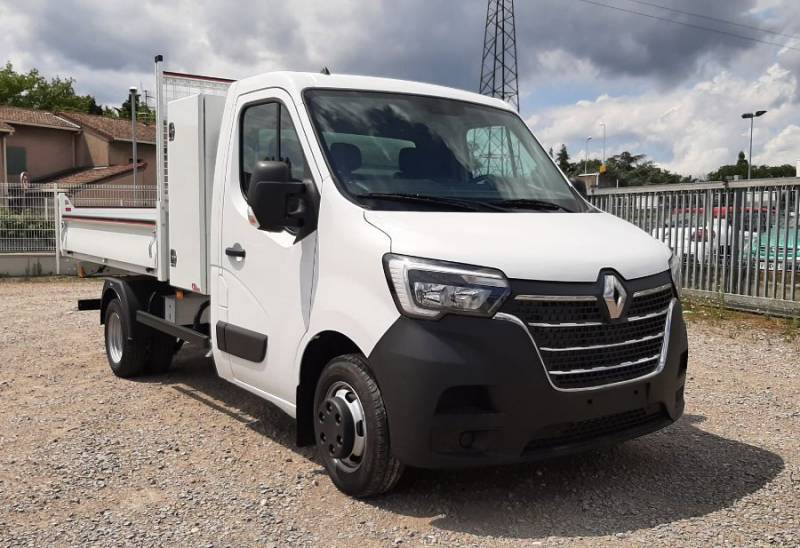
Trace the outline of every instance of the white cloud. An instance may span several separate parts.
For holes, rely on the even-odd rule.
[[[558,107],[541,112],[529,122],[539,137],[547,146],[568,143],[582,144],[586,134],[600,136],[599,122],[606,121],[609,138],[615,144],[609,148],[609,155],[621,152],[623,143],[638,142],[640,147],[630,152],[648,154],[666,168],[685,174],[701,176],[722,164],[735,162],[737,152],[748,147],[749,126],[739,115],[749,110],[768,109],[768,114],[757,120],[754,141],[755,160],[759,163],[785,163],[793,153],[800,159],[800,127],[793,124],[787,127],[787,123],[800,121],[800,104],[794,101],[799,91],[797,77],[778,63],[765,68],[754,82],[726,72],[692,86],[661,93],[650,92],[634,97],[601,97],[593,101],[580,101],[573,105]]]
[[[757,164],[786,164],[795,165],[797,161],[800,161],[800,126],[792,124],[785,128],[767,142],[764,146],[761,153],[754,153],[754,162]]]

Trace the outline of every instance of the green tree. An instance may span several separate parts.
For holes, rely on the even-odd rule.
[[[571,166],[569,161],[570,157],[568,153],[566,145],[562,144],[558,152],[556,157],[556,161],[561,170],[568,174]]]
[[[645,154],[632,154],[628,150],[608,158],[606,163],[607,171],[604,177],[614,182],[619,181],[619,186],[635,186],[671,184],[692,182],[692,178],[681,175],[659,167],[652,161],[647,159]],[[595,169],[599,169],[600,163],[597,159]]]
[[[155,113],[154,109],[150,108],[146,103],[141,100],[141,96],[137,94],[136,97],[136,105],[137,121],[154,122],[155,120]],[[130,95],[128,95],[119,108],[115,109],[115,114],[113,116],[129,120],[131,117],[131,106]]]
[[[101,111],[93,96],[87,95],[76,95],[73,85],[75,81],[71,78],[64,78],[57,76],[49,80],[40,74],[36,68],[24,73],[15,71],[11,63],[7,62],[4,68],[0,69],[0,104],[53,111],[66,110],[85,112],[96,112]]]
[[[708,174],[708,179],[713,181],[732,180],[737,176],[743,180],[747,178],[747,174],[748,162],[744,152],[740,150],[736,164],[730,164],[721,166],[716,170]],[[751,171],[752,179],[761,178],[792,177],[796,176],[796,168],[790,164],[778,165],[780,166],[757,165],[753,165]]]
[[[738,170],[742,173],[746,173],[748,165],[748,162],[745,155],[744,151],[740,151],[738,155],[736,166]]]

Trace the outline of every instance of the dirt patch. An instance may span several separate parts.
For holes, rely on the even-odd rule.
[[[693,311],[689,316],[690,356],[686,417],[665,431],[616,447],[540,464],[461,471],[409,471],[393,494],[365,502],[345,498],[333,487],[311,450],[294,448],[294,422],[267,403],[217,378],[210,361],[186,348],[169,374],[132,381],[114,378],[106,363],[97,312],[77,312],[76,299],[98,297],[99,280],[50,279],[37,281],[0,281],[0,542],[0,546],[99,545],[187,545],[200,546],[287,545],[487,545],[583,544],[678,545],[800,543],[800,343],[780,325],[744,314],[718,319]]]

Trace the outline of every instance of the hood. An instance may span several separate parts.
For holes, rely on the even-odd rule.
[[[600,269],[611,268],[628,280],[663,272],[669,268],[670,251],[665,245],[631,224],[607,213],[521,213],[365,211],[367,221],[387,234],[391,241],[391,252],[426,258],[444,260],[500,269],[508,278],[547,281],[590,282],[597,280]]]

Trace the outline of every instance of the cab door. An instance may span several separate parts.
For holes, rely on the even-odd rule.
[[[312,179],[312,170],[307,161],[308,140],[301,128],[296,110],[289,95],[280,90],[270,89],[242,96],[237,107],[238,119],[231,145],[222,213],[221,240],[221,267],[223,280],[227,290],[227,318],[215,326],[219,348],[228,360],[233,381],[276,401],[291,404],[295,397],[297,376],[294,370],[296,352],[301,339],[308,329],[317,236],[314,232],[298,242],[291,231],[268,232],[258,228],[246,200],[252,169],[259,160],[280,160],[290,164],[292,180],[305,181]]]

